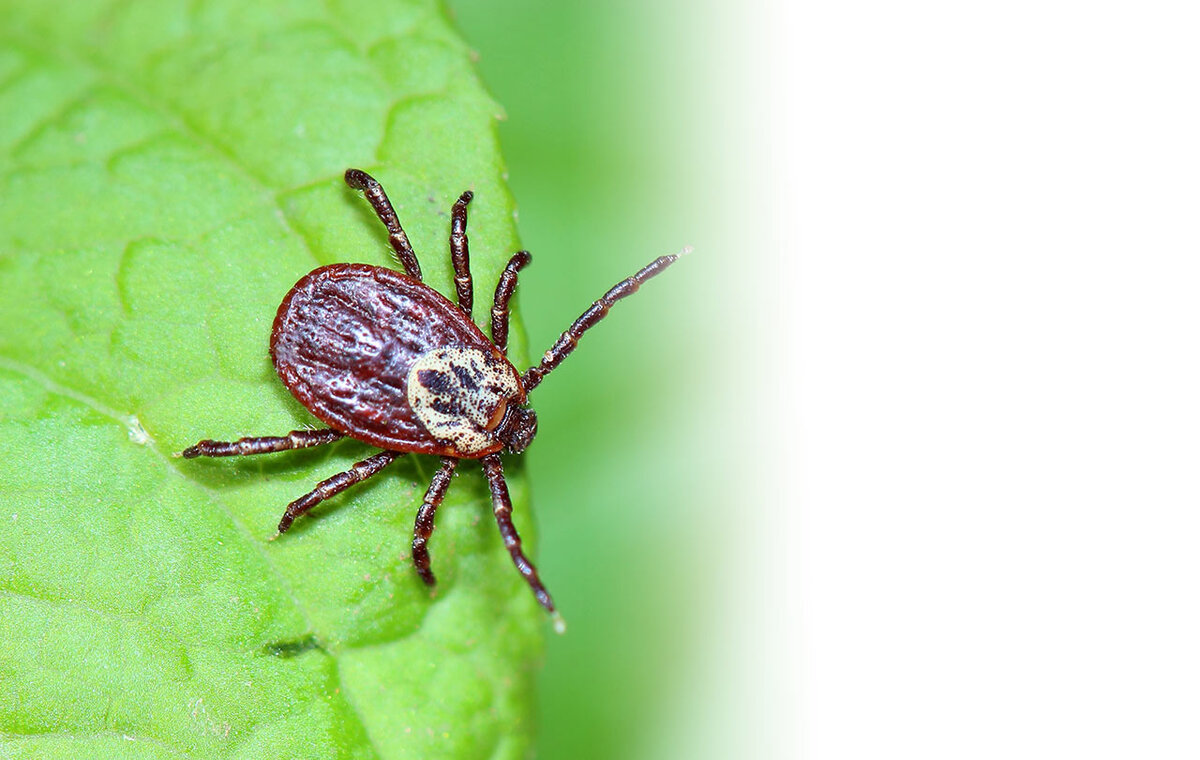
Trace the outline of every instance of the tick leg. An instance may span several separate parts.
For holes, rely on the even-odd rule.
[[[409,240],[401,225],[392,205],[380,183],[367,173],[357,169],[348,169],[344,176],[347,185],[354,189],[362,191],[389,232],[389,242],[408,275],[419,281],[423,279],[420,266]]]
[[[677,260],[681,254],[674,254],[660,257],[630,277],[617,284],[587,310],[565,331],[551,348],[546,352],[538,365],[527,370],[521,379],[527,393],[531,391],[574,350],[581,336],[605,317],[613,304],[637,291],[644,282],[660,273]]]
[[[433,531],[435,514],[443,499],[459,460],[451,457],[442,457],[442,465],[433,478],[416,517],[412,545],[412,557],[415,568],[423,581],[429,586],[434,586],[437,580],[431,569],[427,543]]]
[[[526,251],[518,251],[510,259],[502,273],[494,295],[494,303],[491,314],[491,326],[492,340],[501,353],[507,355],[507,348],[509,321],[509,303],[517,284],[517,272],[531,262],[531,255]]]
[[[503,540],[519,573],[524,577],[540,604],[552,614],[556,611],[550,595],[540,580],[536,569],[524,554],[521,547],[521,540],[512,522],[511,516],[512,506],[499,454],[490,454],[480,459],[488,480],[492,498],[494,514]]]
[[[205,439],[181,452],[178,456],[193,458],[202,456],[217,457],[261,454],[316,446],[332,442],[344,437],[344,434],[332,429],[297,430],[280,437],[246,437],[230,442],[217,441]]]
[[[469,265],[468,239],[466,234],[467,214],[467,206],[473,197],[472,191],[465,191],[453,205],[451,215],[450,252],[455,275],[455,283],[458,305],[464,311],[468,318],[472,318],[473,302],[473,285]]]
[[[352,485],[363,481],[376,474],[402,454],[402,452],[384,451],[357,463],[349,469],[319,483],[312,491],[289,504],[278,526],[279,533],[286,532],[296,518],[310,510],[321,502],[339,493]]]

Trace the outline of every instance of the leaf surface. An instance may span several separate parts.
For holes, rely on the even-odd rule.
[[[500,545],[478,466],[465,462],[440,512],[431,551],[440,586],[432,597],[410,566],[412,521],[437,460],[405,456],[379,476],[326,502],[277,541],[270,538],[286,503],[374,451],[357,442],[242,459],[184,460],[171,456],[200,438],[278,435],[316,422],[278,382],[266,352],[274,311],[291,285],[315,266],[346,260],[392,266],[382,226],[361,196],[345,187],[340,174],[351,165],[375,173],[390,194],[433,287],[452,293],[447,247],[450,205],[463,189],[475,190],[469,225],[477,304],[487,304],[505,260],[519,246],[493,127],[498,109],[471,69],[469,52],[436,3],[73,2],[64,6],[29,0],[0,7],[0,295],[0,757],[494,758],[527,756],[531,747],[530,684],[542,648],[543,616]],[[527,487],[518,462],[509,463],[518,529],[530,539]],[[512,355],[524,356],[523,334],[514,331]]]

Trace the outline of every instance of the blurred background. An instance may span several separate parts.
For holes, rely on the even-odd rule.
[[[1179,757],[1200,756],[1200,605],[1199,352],[1200,308],[1200,120],[1198,8],[1185,2],[835,3],[558,3],[450,1],[487,83],[509,114],[499,131],[533,264],[523,277],[521,310],[534,347],[544,345],[606,285],[653,257],[691,243],[697,251],[620,308],[537,395],[544,426],[531,455],[542,564],[572,628],[551,642],[541,688],[542,757],[561,758]]]

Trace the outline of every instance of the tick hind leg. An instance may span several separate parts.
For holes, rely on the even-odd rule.
[[[539,578],[536,568],[523,553],[521,540],[512,521],[512,504],[505,479],[500,454],[490,454],[480,459],[485,472],[491,493],[494,513],[502,538],[518,571],[526,580],[540,604],[551,613],[556,613],[556,609],[549,593]],[[556,628],[561,628],[561,618],[556,621]]]
[[[183,458],[194,458],[202,456],[216,457],[252,455],[312,447],[332,442],[344,437],[344,433],[331,429],[297,430],[280,437],[246,437],[230,442],[205,439],[179,453]]]
[[[379,182],[367,173],[357,169],[348,169],[344,176],[345,181],[351,188],[362,191],[389,232],[389,242],[408,275],[419,281],[423,278],[418,260],[405,232],[402,227],[391,203]]]
[[[422,505],[418,511],[415,522],[412,545],[412,557],[414,566],[422,580],[429,586],[434,586],[437,580],[431,569],[431,564],[427,544],[434,528],[434,518],[447,490],[459,460],[449,457],[443,457],[441,467],[432,479]]]
[[[349,487],[370,478],[403,454],[401,452],[384,451],[358,462],[349,469],[320,482],[312,491],[289,504],[278,526],[279,533],[286,532],[296,518],[304,514],[321,502],[343,491]]]
[[[472,191],[464,191],[453,206],[451,214],[450,253],[455,274],[454,278],[458,305],[470,320],[472,319],[473,303],[473,284],[470,269],[468,239],[466,234],[467,216],[467,206],[473,198]]]

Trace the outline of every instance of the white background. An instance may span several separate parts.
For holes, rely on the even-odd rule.
[[[762,402],[746,410],[738,447],[746,449],[738,515],[750,522],[745,561],[730,569],[725,621],[710,635],[710,668],[686,713],[694,757],[921,758],[1200,757],[1200,507],[1196,475],[1200,446],[1200,26],[1191,4],[1046,2],[780,3],[760,0],[714,10],[682,44],[717,96],[703,106],[714,161],[723,168],[726,241],[739,247],[729,290],[750,294],[725,339],[739,345],[730,382]]]

